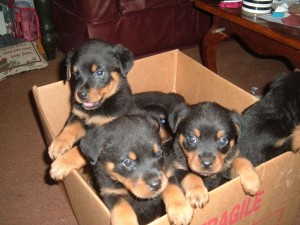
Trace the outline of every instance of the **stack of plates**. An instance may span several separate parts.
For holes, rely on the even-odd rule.
[[[266,14],[271,12],[272,2],[272,0],[243,0],[242,9],[244,11],[252,13],[262,14]]]

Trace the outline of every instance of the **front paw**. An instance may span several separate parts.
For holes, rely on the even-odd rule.
[[[72,147],[66,140],[62,139],[55,139],[51,144],[48,149],[48,154],[50,158],[54,160],[55,159],[59,158],[61,156]]]
[[[186,191],[185,196],[189,201],[191,205],[195,208],[197,207],[202,208],[208,203],[209,199],[209,193],[206,187],[204,186],[196,186]]]
[[[51,166],[50,175],[54,180],[63,180],[66,176],[70,174],[70,172],[74,169],[78,169],[83,168],[86,164],[86,160],[82,154],[81,153],[80,149],[76,146],[75,147],[71,149],[63,155],[55,160],[52,164]]]
[[[62,180],[66,177],[67,177],[74,167],[68,160],[66,160],[64,156],[57,158],[51,165],[50,174],[51,178],[58,181],[61,180]]]
[[[174,204],[168,206],[166,210],[170,223],[176,225],[186,225],[190,224],[191,221],[193,216],[193,209],[189,203],[186,199],[181,200],[183,201],[178,202],[174,202]]]
[[[241,184],[245,193],[250,195],[253,196],[257,194],[261,187],[261,181],[259,176],[257,172],[255,171],[253,171],[246,174],[241,175]]]

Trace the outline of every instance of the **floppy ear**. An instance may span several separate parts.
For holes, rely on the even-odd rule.
[[[239,113],[235,111],[231,111],[231,117],[236,128],[238,136],[240,136],[242,127],[242,117]]]
[[[132,67],[134,63],[134,57],[133,53],[126,48],[122,45],[120,44],[118,44],[114,46],[113,49],[116,54],[117,60],[120,66],[122,76],[125,77],[126,77],[128,73]]]
[[[103,149],[106,138],[105,140],[103,133],[103,129],[100,128],[102,127],[94,127],[96,128],[91,128],[91,129],[87,131],[86,135],[81,139],[80,144],[80,148],[82,152],[89,161],[89,162],[91,165],[95,165],[97,163],[99,155]]]
[[[189,111],[188,105],[184,103],[179,103],[181,104],[176,105],[170,114],[169,113],[168,119],[170,126],[174,134],[177,130],[178,126],[183,119],[186,118],[187,115]]]
[[[70,80],[71,78],[72,71],[71,70],[71,64],[72,58],[74,54],[74,51],[70,51],[70,53],[69,51],[66,59],[66,70],[67,80]]]

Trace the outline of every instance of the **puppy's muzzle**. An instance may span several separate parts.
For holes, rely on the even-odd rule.
[[[78,92],[77,93],[77,94],[80,100],[83,101],[87,99],[88,99],[88,93],[85,91],[80,91]]]

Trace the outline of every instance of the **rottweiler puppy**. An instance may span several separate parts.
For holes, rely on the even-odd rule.
[[[156,218],[162,216],[167,212],[169,219],[172,224],[189,224],[193,215],[193,209],[185,197],[177,182],[174,172],[175,156],[171,149],[166,149],[159,134],[159,122],[147,113],[123,116],[101,126],[98,126],[88,130],[86,135],[82,139],[80,143],[80,148],[92,166],[100,197],[111,212],[111,225],[121,224],[128,225],[147,224]]]
[[[289,74],[281,75],[273,81],[268,92],[257,102],[252,105],[243,112],[242,119],[242,130],[241,135],[238,141],[238,145],[242,155],[250,159],[253,163],[256,166],[285,152],[291,150],[295,152],[299,151],[300,147],[300,72],[295,72]]]
[[[69,53],[66,60],[67,65],[67,75],[71,85],[72,93],[72,112],[65,126],[62,131],[51,144],[48,150],[50,158],[55,160],[51,166],[50,174],[53,179],[58,180],[62,179],[69,174],[72,169],[83,167],[86,163],[77,146],[70,150],[86,133],[86,130],[95,125],[102,125],[128,113],[136,107],[132,96],[132,92],[126,78],[128,73],[132,67],[134,62],[134,57],[131,51],[119,44],[114,46],[111,44],[99,39],[91,39]]]
[[[254,195],[260,190],[260,179],[256,171],[251,162],[246,159],[239,156],[239,150],[236,146],[236,142],[239,132],[240,123],[239,120],[240,115],[234,111],[229,110],[216,103],[210,102],[204,102],[192,105],[180,104],[169,117],[170,126],[176,131],[176,138],[174,142],[174,149],[178,155],[181,155],[181,165],[186,170],[191,170],[202,177],[206,188],[202,188],[203,196],[206,196],[203,201],[204,205],[208,199],[208,191],[212,190],[235,176],[239,175],[241,179],[241,183],[244,190],[247,194]]]

